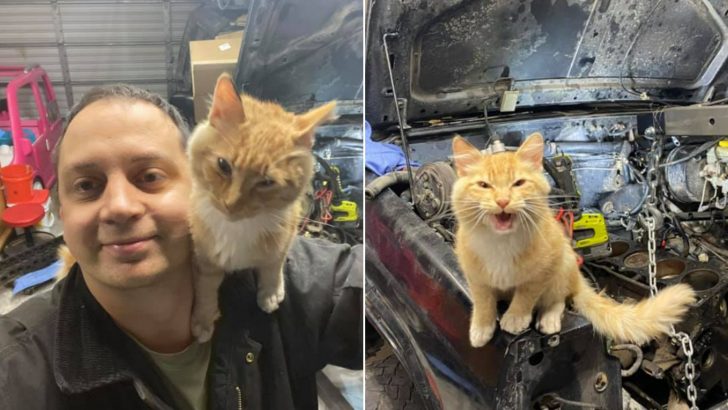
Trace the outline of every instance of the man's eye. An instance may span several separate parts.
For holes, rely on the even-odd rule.
[[[98,181],[91,179],[82,179],[77,181],[73,184],[73,188],[74,192],[79,193],[77,194],[87,195],[91,194],[95,192],[99,189],[101,185]]]
[[[148,185],[152,185],[157,184],[161,182],[165,179],[165,175],[160,172],[156,171],[147,171],[141,174],[140,179],[142,183]]]

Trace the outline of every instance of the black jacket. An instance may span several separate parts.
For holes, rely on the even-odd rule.
[[[315,372],[328,363],[357,369],[362,367],[362,246],[352,248],[319,240],[298,239],[294,242],[286,263],[286,298],[278,310],[269,316],[257,307],[253,274],[242,272],[228,275],[220,288],[221,317],[216,325],[208,374],[210,409],[317,409]],[[154,365],[137,345],[119,329],[90,293],[76,265],[67,278],[58,283],[52,291],[31,299],[7,315],[0,317],[0,409],[171,409],[173,401]]]

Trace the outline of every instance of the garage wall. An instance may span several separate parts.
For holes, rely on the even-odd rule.
[[[31,0],[25,1],[3,0],[0,4],[0,65],[21,65],[40,64],[49,74],[54,85],[62,115],[90,88],[95,85],[113,82],[125,82],[135,84],[169,97],[180,42],[189,13],[205,0]]]

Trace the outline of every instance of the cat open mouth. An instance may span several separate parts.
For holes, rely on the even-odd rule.
[[[511,229],[513,224],[513,215],[505,212],[494,215],[494,224],[496,231],[506,231]]]

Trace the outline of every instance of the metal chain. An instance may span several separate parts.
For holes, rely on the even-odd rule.
[[[649,186],[649,191],[646,203],[652,206],[645,207],[643,211],[642,219],[648,234],[649,280],[650,294],[654,298],[658,291],[657,287],[656,274],[657,267],[656,258],[656,221],[654,215],[650,214],[650,209],[653,209],[657,202],[657,197],[656,193],[658,176],[657,172],[661,148],[660,139],[656,137],[652,146],[652,158],[650,158],[648,166],[647,179]],[[688,334],[684,332],[678,332],[671,325],[669,334],[673,341],[679,344],[686,358],[686,362],[684,368],[684,374],[688,384],[686,393],[691,405],[690,410],[699,410],[696,404],[697,396],[697,390],[694,383],[695,375],[695,367],[692,360],[693,354],[693,347],[692,342]]]
[[[649,191],[645,204],[653,206],[657,204],[657,199],[658,177],[659,177],[658,170],[658,164],[660,159],[662,146],[660,145],[661,139],[655,136],[651,149],[652,155],[648,161],[648,169],[646,175],[646,183],[648,183]]]
[[[655,219],[651,215],[644,218],[648,235],[648,239],[649,275],[650,296],[655,297],[657,293],[656,268],[657,270],[656,257]]]

